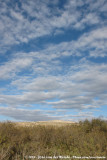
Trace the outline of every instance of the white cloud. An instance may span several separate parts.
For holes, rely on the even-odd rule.
[[[16,45],[24,42],[25,43],[29,42],[32,38],[33,39],[46,35],[52,35],[56,28],[58,30],[57,34],[61,33],[62,28],[65,29],[70,28],[75,29],[79,29],[79,30],[84,28],[88,25],[89,26],[98,24],[100,25],[104,23],[102,18],[100,14],[106,10],[102,9],[105,5],[105,1],[99,1],[95,2],[91,1],[89,4],[89,1],[69,1],[65,3],[64,8],[58,8],[58,1],[52,4],[52,2],[48,1],[41,1],[43,0],[37,1],[39,0],[23,1],[19,3],[21,3],[21,7],[19,7],[17,3],[12,5],[10,0],[7,2],[8,1],[1,2],[0,19],[1,19],[0,24],[0,34],[2,38],[0,40],[1,51],[2,51],[13,45]],[[53,8],[51,8],[47,5],[51,3],[52,6],[53,4]],[[86,11],[84,5],[88,6]],[[82,9],[78,9],[78,7],[83,7]]]
[[[57,45],[50,46],[47,50],[47,52],[55,53],[56,57],[54,56],[52,57],[56,58],[59,57],[64,56],[68,56],[72,55],[77,56],[84,56],[84,53],[86,51],[88,51],[90,56],[92,56],[92,51],[94,57],[102,57],[106,56],[106,52],[107,48],[105,44],[106,44],[107,40],[107,28],[105,27],[99,29],[93,30],[90,32],[83,34],[78,40],[69,42],[63,42]],[[94,55],[94,50],[95,52],[95,56]],[[88,56],[88,54],[86,55],[85,56]]]
[[[22,59],[18,58],[16,58],[12,59],[12,60],[7,62],[0,66],[0,79],[6,79],[15,77],[17,72],[19,72],[28,67],[32,64],[33,59],[31,58],[26,58]]]
[[[104,63],[92,63],[90,58],[93,58],[93,61],[98,58],[106,58],[106,54],[107,46],[105,45],[107,41],[107,29],[104,21],[101,15],[105,14],[105,0],[93,2],[92,0],[88,1],[79,0],[70,0],[66,1],[63,7],[58,7],[58,0],[52,1],[33,0],[20,2],[20,8],[17,3],[12,5],[10,0],[1,2],[0,19],[0,52],[3,53],[13,46],[13,50],[15,46],[25,43],[29,43],[30,40],[34,40],[45,35],[52,35],[56,36],[59,34],[64,34],[69,30],[83,30],[83,32],[77,39],[69,41],[63,41],[63,39],[58,44],[46,42],[41,50],[35,51],[31,48],[28,53],[21,51],[17,53],[15,52],[8,57],[7,62],[0,64],[0,79],[5,81],[9,79],[6,85],[0,91],[0,101],[1,105],[13,106],[18,108],[4,108],[0,113],[8,116],[8,109],[12,112],[10,116],[19,120],[19,117],[13,115],[16,110],[19,114],[24,114],[24,111],[18,107],[30,107],[34,106],[37,107],[41,104],[41,108],[46,106],[50,107],[49,111],[54,108],[57,111],[61,109],[65,110],[74,109],[81,110],[92,109],[100,107],[107,104],[106,96],[107,84],[106,80],[107,78],[107,65]],[[41,116],[42,111],[39,115],[41,120],[42,116],[46,119],[53,119],[45,115]],[[25,120],[31,120],[31,115],[33,111],[30,111],[30,116]],[[30,110],[25,110],[27,116],[29,111]],[[84,29],[88,27],[90,27],[88,31]],[[53,7],[49,7],[50,2]],[[37,119],[33,117],[32,120],[38,120]],[[38,113],[35,110],[35,115]],[[72,61],[68,61],[69,58]],[[74,59],[76,59],[76,65]]]

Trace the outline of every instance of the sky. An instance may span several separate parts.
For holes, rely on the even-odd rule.
[[[67,120],[76,121],[88,119],[99,118],[107,120],[107,20],[106,22],[107,14],[107,0],[30,0],[0,0],[0,121],[36,121],[59,120]]]

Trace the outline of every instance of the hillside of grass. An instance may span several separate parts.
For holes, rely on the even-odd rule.
[[[68,121],[56,120],[52,120],[50,121],[44,121],[30,122],[16,122],[15,124],[18,126],[29,127],[34,126],[32,127],[37,126],[57,126],[55,127],[59,126],[57,127],[68,125],[78,124],[76,122]]]
[[[99,156],[103,156],[107,157],[107,122],[100,119],[94,119],[91,121],[86,120],[83,122],[79,122],[78,124],[68,125],[67,124],[62,126],[44,125],[36,125],[30,126],[16,125],[16,123],[9,122],[1,123],[0,124],[0,160],[20,160],[37,159],[38,156],[59,156],[59,155],[63,156],[67,156],[67,155],[71,157],[74,156],[82,156],[82,157],[86,156],[90,156],[94,157]]]

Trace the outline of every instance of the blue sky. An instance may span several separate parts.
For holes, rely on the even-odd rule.
[[[100,117],[107,120],[107,20],[106,22],[107,14],[107,0],[53,0],[55,1],[47,0],[1,0],[0,3],[0,121],[6,120],[19,121],[35,121],[58,120],[70,120],[75,121]]]

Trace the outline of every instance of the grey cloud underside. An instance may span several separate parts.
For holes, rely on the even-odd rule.
[[[17,106],[18,105],[22,105],[26,106],[28,104],[35,104],[50,105],[54,107],[55,108],[66,108],[71,109],[69,108],[79,109],[96,108],[106,104],[107,102],[106,98],[107,92],[106,94],[107,88],[107,80],[106,82],[107,76],[106,69],[107,65],[102,64],[101,66],[93,64],[92,65],[91,67],[89,64],[80,64],[80,65],[77,72],[72,72],[72,66],[69,71],[66,75],[62,76],[62,75],[55,77],[57,76],[51,76],[47,75],[47,77],[42,77],[34,78],[30,80],[26,78],[25,81],[23,78],[23,80],[19,78],[19,80],[12,81],[11,85],[17,87],[17,94],[19,90],[19,95],[1,95],[0,98],[0,102],[9,105],[13,105]],[[22,90],[22,92],[20,95],[20,90]],[[55,101],[54,103],[54,99],[56,99]],[[48,101],[51,100],[50,102]]]
[[[42,112],[44,111],[32,110],[34,111],[23,109],[8,108],[0,108],[0,114],[3,115],[13,118],[16,120],[31,121],[45,121],[58,119],[60,118],[55,116],[51,116],[48,114]]]
[[[77,122],[77,118],[80,120],[87,119],[85,118],[89,119],[94,118],[93,113],[89,112],[84,113],[82,112],[78,113],[80,114],[74,115],[66,115],[60,116],[62,115],[58,116],[60,115],[56,116],[53,116],[52,114],[45,112],[43,114],[43,110],[32,110],[24,109],[8,108],[10,107],[6,108],[2,107],[0,109],[0,114],[3,115],[7,116],[11,118],[13,118],[13,120],[20,121],[18,120],[27,121],[41,121],[56,120],[56,119],[59,120],[59,119],[62,120],[74,120],[74,121],[76,120]],[[54,110],[53,113],[55,114]]]

